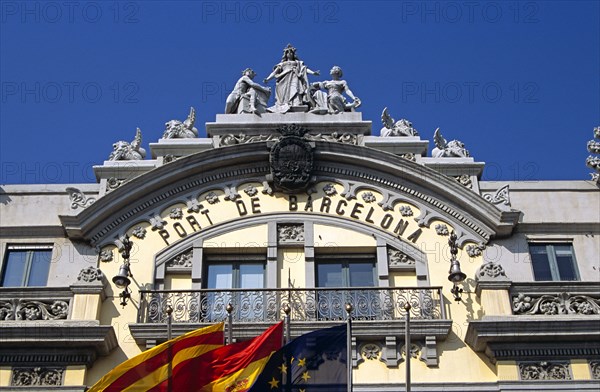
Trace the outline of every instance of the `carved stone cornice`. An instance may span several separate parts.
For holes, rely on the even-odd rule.
[[[600,319],[596,316],[589,317],[576,315],[572,316],[565,315],[559,316],[524,316],[515,315],[511,316],[485,316],[480,320],[469,321],[465,341],[470,346],[476,351],[486,353],[493,361],[497,360],[496,355],[499,349],[505,350],[509,347],[515,347],[521,349],[532,349],[545,350],[549,353],[560,344],[574,345],[578,344],[587,347],[600,347],[600,330],[598,326]],[[501,358],[507,358],[506,353]]]
[[[0,359],[8,362],[2,364],[13,363],[15,355],[19,354],[20,350],[25,350],[34,358],[51,358],[50,352],[60,352],[66,350],[76,356],[89,367],[98,356],[105,356],[113,349],[119,345],[113,327],[109,325],[100,325],[98,321],[89,321],[55,320],[53,321],[37,321],[33,323],[20,321],[8,321],[0,322],[0,334],[2,338],[2,344],[0,348]]]

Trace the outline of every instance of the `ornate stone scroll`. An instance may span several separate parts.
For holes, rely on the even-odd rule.
[[[501,204],[501,203],[505,205],[510,206],[509,183],[500,188],[494,193],[488,193],[483,195],[483,198],[494,205]]]
[[[11,299],[7,300],[0,300],[0,320],[22,320],[26,321],[45,320],[66,320],[69,313],[69,303],[64,300],[40,299],[41,300],[21,299]]]
[[[71,203],[71,209],[75,209],[80,208],[84,209],[88,207],[96,201],[96,198],[91,198],[86,197],[82,191],[77,188],[71,187],[66,187],[66,191],[69,195]]]
[[[170,260],[166,262],[166,268],[169,269],[175,268],[180,269],[191,269],[193,264],[193,249],[189,249],[189,250],[174,257]]]
[[[477,271],[475,276],[476,280],[508,280],[508,279],[502,266],[498,263],[491,262],[487,262],[482,265]]]
[[[77,278],[77,282],[82,282],[92,283],[98,281],[103,281],[104,275],[100,269],[91,266],[81,270]]]

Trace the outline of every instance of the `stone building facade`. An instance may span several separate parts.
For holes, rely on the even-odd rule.
[[[289,305],[292,336],[346,321],[345,303],[353,304],[352,362],[354,391],[404,391],[407,350],[412,359],[412,389],[418,391],[597,391],[600,381],[600,193],[596,181],[485,182],[480,180],[485,164],[470,157],[462,142],[445,140],[437,130],[431,147],[405,119],[394,123],[385,110],[382,136],[371,136],[373,124],[356,111],[359,100],[337,112],[322,104],[316,112],[298,105],[270,110],[247,96],[205,125],[206,137],[197,137],[193,109],[186,121],[169,121],[164,136],[150,146],[148,160],[141,146],[141,131],[131,143],[117,142],[109,160],[94,168],[97,184],[41,185],[2,185],[0,189],[0,391],[43,390],[83,391],[119,363],[167,339],[167,306],[172,307],[173,336],[227,318],[227,305],[232,303],[233,339],[247,339],[284,317],[284,307]],[[411,303],[411,349],[404,347],[406,303]],[[125,288],[114,284],[118,276],[127,277]]]

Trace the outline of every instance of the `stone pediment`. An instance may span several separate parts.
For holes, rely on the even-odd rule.
[[[316,182],[329,181],[343,187],[340,194],[348,201],[356,200],[358,191],[371,190],[378,194],[377,205],[384,211],[393,211],[396,204],[405,200],[419,210],[419,214],[405,218],[418,223],[419,227],[428,227],[431,222],[437,219],[447,222],[457,229],[461,246],[467,240],[486,243],[490,238],[510,235],[516,224],[519,213],[514,211],[501,211],[451,178],[427,167],[388,153],[357,145],[314,141],[314,163],[313,174]],[[209,205],[208,201],[197,199],[201,195],[214,190],[221,193],[224,200],[235,201],[246,183],[264,184],[260,195],[268,195],[273,192],[266,181],[269,172],[269,155],[273,140],[213,149],[187,156],[148,171],[132,179],[99,199],[93,204],[75,216],[61,216],[61,221],[70,238],[90,241],[93,245],[102,245],[113,242],[133,224],[140,221],[149,222],[171,205],[178,203],[186,204],[192,210],[200,204]],[[348,211],[348,219],[356,218]],[[310,195],[314,190],[309,189],[305,195]]]

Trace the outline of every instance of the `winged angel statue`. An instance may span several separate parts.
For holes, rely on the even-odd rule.
[[[396,122],[393,118],[389,115],[387,107],[382,112],[381,118],[384,128],[381,129],[380,134],[382,137],[397,136],[419,136],[417,130],[413,128],[412,123],[406,119],[402,119]]]
[[[165,131],[163,135],[163,139],[186,138],[193,138],[198,137],[198,130],[194,126],[196,118],[196,114],[195,109],[191,106],[190,112],[187,118],[184,122],[177,120],[172,120],[166,123],[165,124]]]
[[[134,140],[130,143],[123,141],[119,141],[113,144],[113,150],[108,159],[109,161],[130,160],[143,160],[146,155],[145,149],[141,147],[142,137],[141,130],[137,127],[136,134]]]
[[[436,158],[443,157],[470,157],[469,153],[466,149],[463,142],[457,140],[453,140],[449,142],[442,136],[440,132],[440,128],[437,128],[434,133],[434,142],[437,147],[432,150],[432,157]]]

